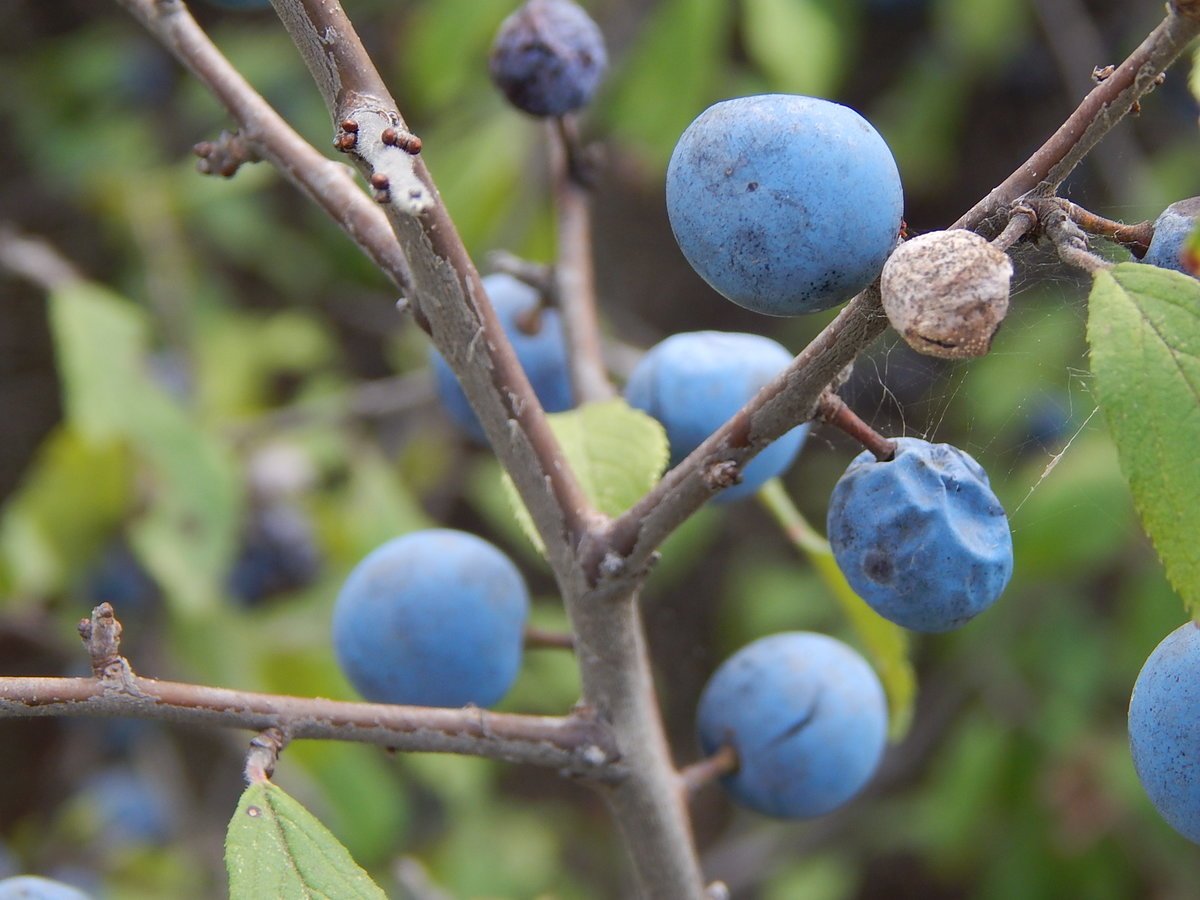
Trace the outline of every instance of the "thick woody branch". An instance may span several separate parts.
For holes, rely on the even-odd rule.
[[[1099,141],[1158,83],[1162,74],[1200,33],[1200,3],[1195,0],[1175,0],[1163,21],[1125,61],[1091,91],[1057,131],[1024,163],[958,220],[954,226],[993,234],[1012,202],[1034,191],[1043,196],[1050,196]]]
[[[597,517],[568,466],[535,395],[486,296],[480,278],[442,202],[408,128],[339,3],[322,0],[273,0],[276,9],[311,71],[341,132],[354,138],[339,144],[370,183],[407,255],[413,278],[408,296],[416,318],[453,369],[502,464],[510,474],[539,531],[556,571],[566,571],[573,559],[573,547]]]
[[[308,60],[339,125],[338,148],[350,155],[384,203],[377,205],[348,177],[346,168],[327,159],[300,138],[247,84],[205,35],[178,0],[119,0],[201,80],[237,121],[243,138],[323,208],[407,294],[417,319],[455,371],[500,460],[512,476],[554,560],[565,566],[572,545],[594,515],[565,461],[538,402],[487,300],[478,276],[419,156],[414,141],[400,139],[409,132],[339,5],[311,0],[276,0],[277,9]]]

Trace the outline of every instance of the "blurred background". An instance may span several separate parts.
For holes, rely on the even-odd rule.
[[[245,689],[354,698],[333,661],[328,624],[333,599],[349,567],[388,537],[438,522],[484,535],[516,558],[537,594],[535,624],[566,628],[547,568],[514,524],[491,454],[466,442],[435,404],[422,333],[395,310],[396,294],[340,232],[265,165],[246,166],[230,181],[197,175],[190,147],[232,125],[208,96],[115,3],[9,1],[0,8],[0,223],[46,241],[97,285],[80,300],[91,318],[68,317],[72,304],[0,270],[0,674],[86,674],[74,624],[100,600],[112,601],[125,626],[124,651],[141,674]],[[987,359],[954,365],[917,356],[889,332],[859,362],[844,395],[878,430],[956,443],[981,460],[1009,513],[1016,546],[1015,579],[998,605],[958,633],[910,642],[920,684],[913,724],[865,796],[821,821],[786,824],[735,811],[715,787],[696,798],[696,828],[707,868],[740,898],[1194,898],[1198,852],[1159,820],[1138,786],[1128,755],[1124,715],[1136,671],[1157,642],[1186,618],[1138,524],[1091,391],[1084,337],[1087,285],[1035,245],[1018,249],[1015,304]],[[677,136],[711,101],[775,90],[831,97],[859,109],[889,140],[906,185],[906,221],[914,234],[946,226],[1016,167],[1076,105],[1097,66],[1119,62],[1160,19],[1163,3],[1089,0],[594,0],[585,4],[607,36],[613,71],[583,126],[607,159],[595,196],[595,255],[603,321],[624,359],[673,332],[711,328],[766,333],[798,352],[833,313],[779,321],[744,311],[716,296],[687,266],[672,240],[662,198],[665,165]],[[392,757],[372,747],[303,742],[287,748],[276,779],[318,815],[393,895],[505,898],[616,898],[630,895],[621,849],[597,796],[548,772],[443,756]],[[208,898],[225,894],[222,845],[250,735],[116,721],[25,720],[0,722],[0,871],[49,873],[107,898]],[[514,0],[344,0],[423,147],[426,160],[479,267],[500,248],[546,263],[554,256],[542,126],[507,107],[486,79],[487,47]],[[824,585],[753,500],[703,511],[673,538],[647,588],[645,610],[669,730],[680,762],[695,759],[694,700],[717,662],[754,637],[785,629],[821,629],[855,642]],[[1133,223],[1200,191],[1198,111],[1181,64],[1070,180],[1064,193],[1093,211]],[[192,2],[193,12],[252,83],[316,146],[329,149],[333,130],[303,66],[271,12],[240,13]],[[830,489],[856,450],[839,434],[818,427],[785,482],[807,517],[821,527]],[[563,714],[578,697],[574,663],[563,651],[532,650],[503,710]]]

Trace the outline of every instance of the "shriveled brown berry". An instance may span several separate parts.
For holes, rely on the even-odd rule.
[[[887,260],[881,276],[882,303],[891,324],[911,347],[923,354],[952,360],[985,355],[1008,309],[1012,265],[1009,257],[975,233],[961,229],[923,234],[900,245]]]

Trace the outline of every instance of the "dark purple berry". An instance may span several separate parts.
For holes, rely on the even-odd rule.
[[[607,57],[602,34],[596,24],[580,6],[570,0],[529,0],[502,23],[491,50],[490,71],[492,79],[513,105],[534,116],[560,116],[586,105],[594,95],[607,66]]]

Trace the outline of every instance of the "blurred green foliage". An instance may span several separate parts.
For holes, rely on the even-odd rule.
[[[0,508],[0,638],[6,674],[75,674],[85,664],[71,633],[96,601],[112,600],[126,626],[125,651],[142,674],[249,689],[351,699],[328,645],[328,615],[342,576],[366,553],[393,535],[439,522],[483,533],[517,558],[539,597],[532,617],[543,628],[567,627],[547,572],[511,514],[494,459],[463,444],[430,401],[422,337],[395,313],[389,287],[345,238],[265,166],[247,166],[229,181],[196,176],[188,148],[229,125],[216,104],[113,5],[21,2],[0,57],[0,109],[10,127],[0,142],[0,217],[47,236],[93,279],[45,300],[64,412]],[[696,824],[713,871],[745,898],[1020,897],[1193,897],[1194,853],[1148,807],[1129,764],[1122,721],[1131,683],[1150,649],[1185,616],[1141,531],[1094,398],[1084,344],[1083,286],[1037,248],[1020,252],[1014,310],[988,358],[960,366],[926,362],[889,335],[860,363],[846,394],[882,430],[957,442],[983,462],[1011,516],[1017,559],[1013,584],[999,605],[959,634],[910,641],[920,687],[913,727],[866,798],[821,822],[784,824],[732,813],[715,791],[700,798]],[[669,331],[713,327],[768,332],[797,350],[824,322],[750,319],[713,295],[683,266],[662,215],[661,176],[677,135],[712,100],[773,89],[823,94],[861,108],[892,144],[907,186],[909,223],[920,230],[944,226],[1005,176],[1072,107],[1077,95],[1062,82],[1034,0],[742,0],[598,0],[586,4],[610,37],[614,71],[585,129],[604,143],[608,162],[597,196],[597,256],[603,317],[614,335],[647,346]],[[418,863],[452,897],[628,897],[621,849],[598,797],[549,773],[451,757],[390,757],[371,747],[298,743],[284,753],[277,777],[395,897],[406,896],[397,874]],[[223,893],[222,835],[239,796],[244,738],[154,727],[128,740],[112,738],[110,723],[4,723],[0,736],[0,836],[27,870],[74,873],[107,898],[208,898]],[[506,108],[486,83],[486,48],[513,0],[347,0],[346,4],[423,143],[433,174],[475,259],[501,247],[546,262],[554,253],[540,125]],[[827,587],[753,502],[704,511],[669,541],[645,594],[667,720],[681,760],[694,758],[690,718],[700,684],[721,658],[764,632],[815,627],[855,641]],[[1200,192],[1195,99],[1169,79],[1127,127],[1115,184],[1089,165],[1069,185],[1072,198],[1117,218],[1153,217],[1169,201]],[[114,759],[134,760],[170,781],[183,836],[174,843],[113,852],[79,826],[69,804],[86,772]],[[320,148],[333,133],[306,73],[271,13],[240,15],[197,6],[196,14],[256,87]],[[226,576],[250,521],[267,505],[285,502],[312,524],[323,565],[311,583],[249,603],[235,601]],[[568,654],[534,650],[504,709],[561,714],[578,698],[578,675]],[[811,522],[822,523],[828,491],[854,452],[838,435],[816,433],[786,485]],[[98,596],[92,573],[111,545],[124,540],[161,590],[159,598]],[[1108,46],[1093,48],[1107,62],[1141,39],[1160,11],[1101,1],[1085,5]],[[364,385],[400,373],[415,379],[391,407],[365,403]],[[5,410],[14,435],[38,410]]]

